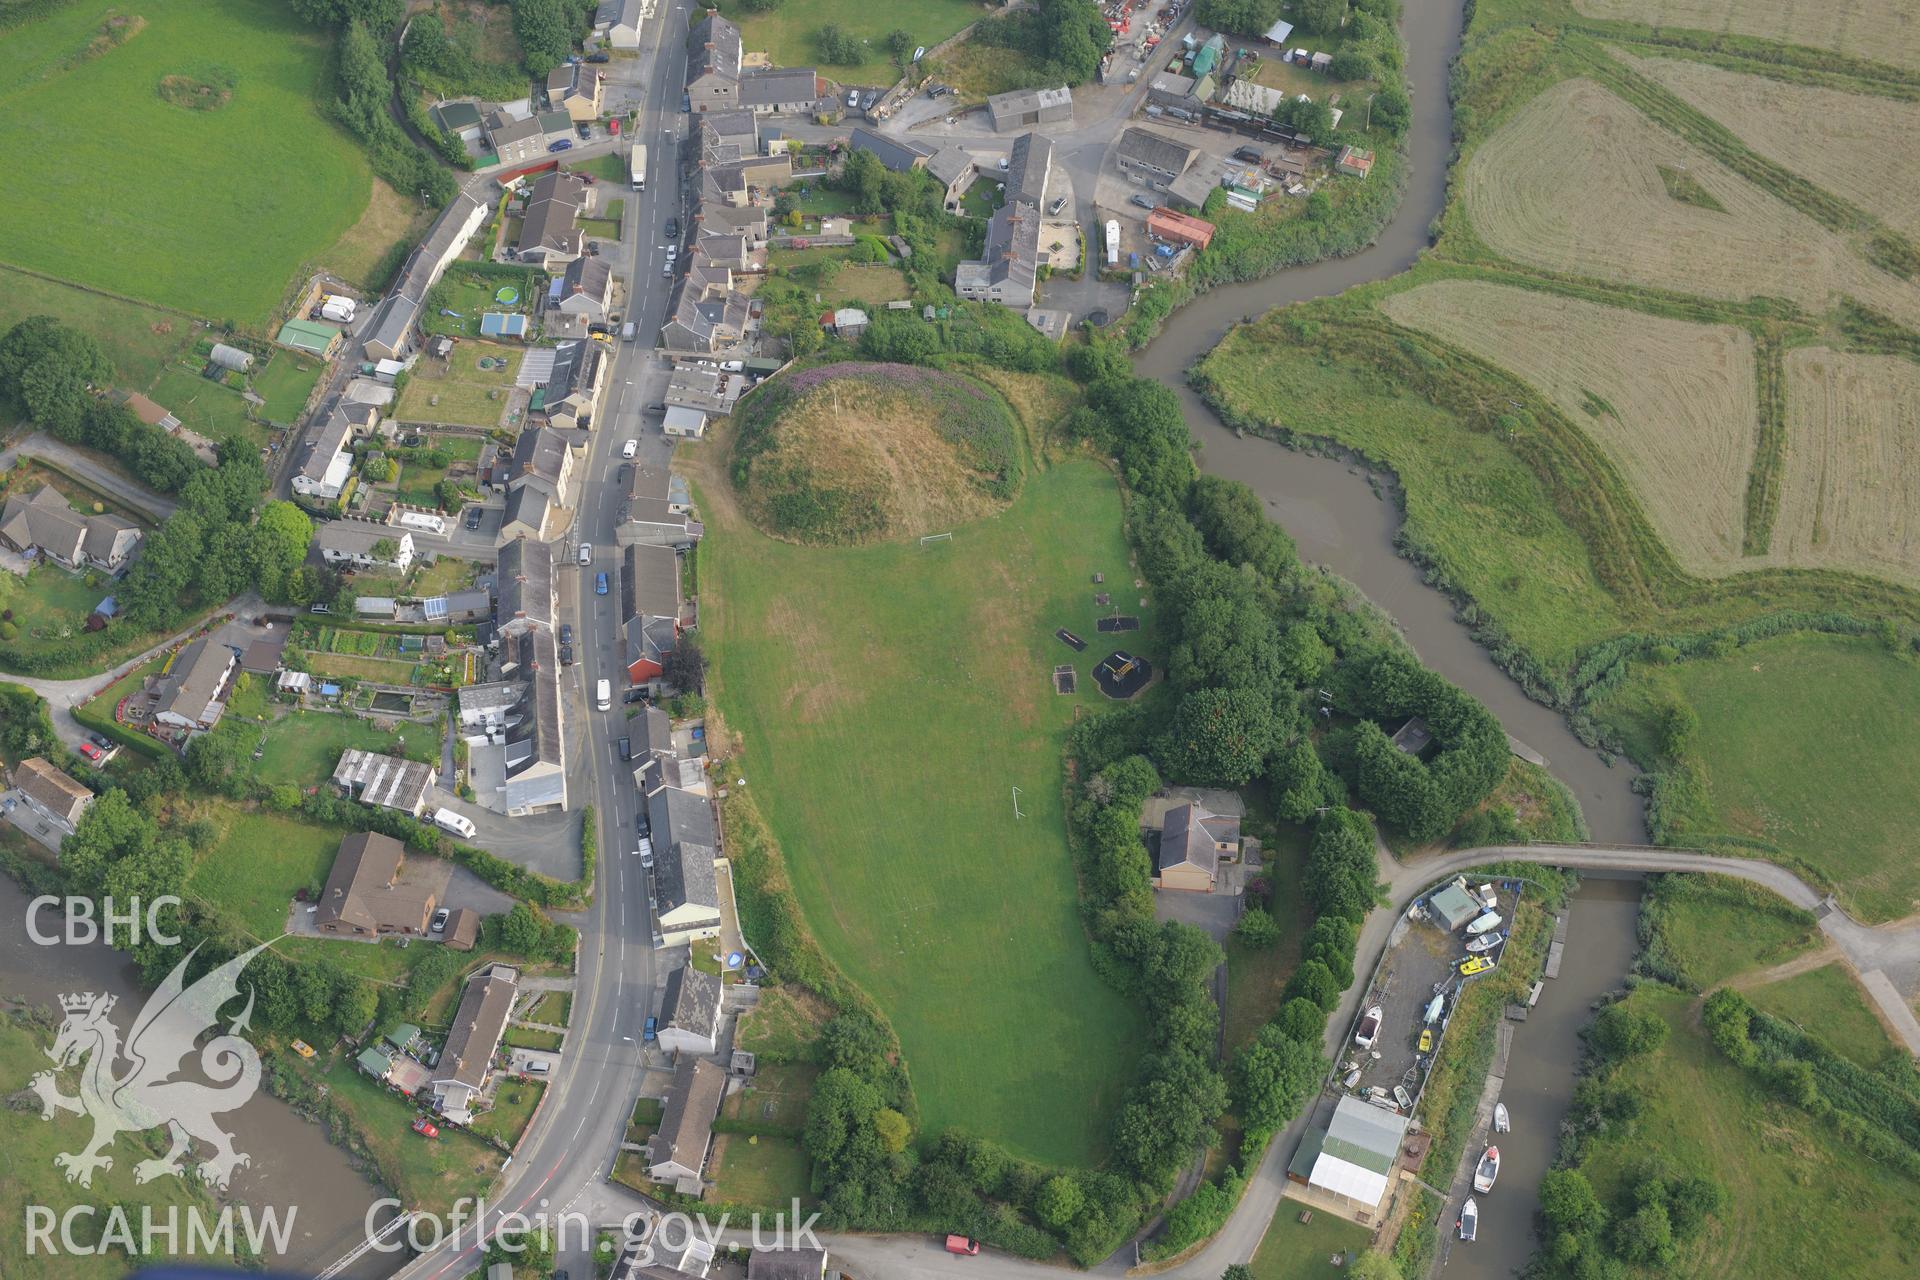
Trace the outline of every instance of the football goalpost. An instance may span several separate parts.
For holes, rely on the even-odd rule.
[[[951,530],[922,536],[919,540],[920,545],[924,548],[937,543],[950,542],[953,536]]]

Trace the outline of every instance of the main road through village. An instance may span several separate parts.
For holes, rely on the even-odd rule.
[[[571,1211],[607,1226],[651,1205],[608,1179],[644,1069],[639,1034],[656,984],[644,871],[629,856],[637,797],[614,749],[620,718],[582,711],[584,730],[572,740],[598,820],[599,881],[591,912],[583,919],[573,1036],[547,1099],[489,1203],[485,1223],[416,1258],[399,1272],[407,1280],[456,1280],[477,1268],[481,1240],[508,1214]],[[653,70],[631,137],[651,143],[647,196],[628,199],[622,243],[629,251],[627,317],[638,323],[643,342],[617,346],[609,403],[594,431],[576,527],[557,555],[563,610],[572,610],[585,648],[573,705],[586,707],[579,692],[604,675],[618,684],[616,596],[594,596],[572,554],[580,540],[594,541],[604,567],[624,499],[617,454],[624,439],[640,438],[642,463],[666,465],[671,442],[640,427],[639,407],[656,399],[667,370],[644,339],[660,331],[670,291],[663,273],[665,221],[686,213],[679,160],[685,120],[676,108],[684,75],[688,4],[673,0],[652,23],[641,54]],[[1463,0],[1423,0],[1407,7],[1408,76],[1417,104],[1407,196],[1393,223],[1361,254],[1208,295],[1175,317],[1138,366],[1181,390],[1196,430],[1212,450],[1230,439],[1179,383],[1180,373],[1242,315],[1330,293],[1405,270],[1417,257],[1444,199],[1451,125],[1446,93],[1449,65],[1458,48]],[[1618,807],[1625,778],[1617,778],[1607,798],[1573,780],[1585,803],[1615,804],[1615,820],[1596,826],[1616,844],[1478,849],[1382,869],[1390,902],[1368,917],[1359,945],[1358,971],[1372,968],[1399,913],[1429,884],[1483,861],[1507,859],[1618,871],[1711,870],[1755,881],[1820,914],[1822,924],[1910,1049],[1920,1054],[1920,1028],[1895,989],[1920,985],[1920,925],[1865,927],[1851,920],[1790,873],[1766,863],[1638,846],[1638,810]],[[969,1259],[948,1254],[930,1236],[825,1236],[843,1268],[869,1278],[1058,1277],[1060,1269],[1008,1257]],[[1303,1119],[1273,1140],[1228,1223],[1205,1249],[1163,1275],[1214,1280],[1228,1264],[1250,1260],[1280,1202],[1286,1160],[1299,1139]],[[1551,714],[1510,696],[1491,700],[1511,731],[1530,740],[1554,731]],[[1088,133],[1073,168],[1090,171],[1103,162],[1117,127]],[[1343,1040],[1361,989],[1357,984],[1329,1024],[1329,1053]],[[1432,661],[1427,645],[1458,625],[1443,619],[1411,637]],[[567,1240],[559,1264],[587,1275],[576,1241]],[[1091,217],[1092,182],[1076,182],[1081,211]],[[1098,1269],[1124,1271],[1130,1249]],[[1565,775],[1575,760],[1562,754],[1554,764]]]

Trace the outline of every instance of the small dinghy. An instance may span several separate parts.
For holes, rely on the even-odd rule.
[[[1424,1014],[1424,1022],[1430,1025],[1438,1020],[1444,1008],[1444,993],[1435,995],[1426,1007]]]
[[[1467,926],[1466,931],[1471,936],[1479,936],[1498,928],[1503,923],[1503,919],[1497,912],[1489,912],[1474,920]]]
[[[1350,1089],[1354,1088],[1359,1082],[1362,1073],[1360,1068],[1356,1067],[1350,1071],[1344,1078],[1343,1084],[1345,1088]]]
[[[1494,932],[1475,938],[1466,944],[1466,949],[1469,953],[1476,954],[1484,953],[1501,944],[1507,937],[1506,932]]]
[[[1510,1115],[1504,1103],[1497,1103],[1494,1112],[1494,1129],[1496,1133],[1505,1133],[1510,1132]]]
[[[1475,1240],[1477,1232],[1478,1205],[1470,1196],[1464,1203],[1457,1225],[1459,1237],[1462,1241],[1471,1242]]]
[[[1495,1146],[1488,1146],[1475,1170],[1473,1181],[1474,1190],[1478,1193],[1485,1194],[1492,1190],[1499,1173],[1500,1163],[1499,1149]]]

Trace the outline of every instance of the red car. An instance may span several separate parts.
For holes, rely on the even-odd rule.
[[[90,742],[83,742],[79,748],[80,753],[90,762],[99,762],[105,754],[100,747]]]
[[[436,1138],[440,1135],[438,1128],[424,1117],[418,1117],[413,1121],[411,1126],[414,1132],[418,1133],[427,1138]]]
[[[981,1247],[978,1241],[959,1235],[947,1235],[944,1248],[950,1253],[969,1256],[978,1255]]]

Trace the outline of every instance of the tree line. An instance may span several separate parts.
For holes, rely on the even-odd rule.
[[[1096,76],[1102,58],[1111,47],[1113,34],[1099,7],[1085,0],[1038,0],[1037,4],[978,22],[971,38],[984,45],[1012,50],[1024,55],[1037,65],[1028,79],[1033,86],[1086,83]]]

